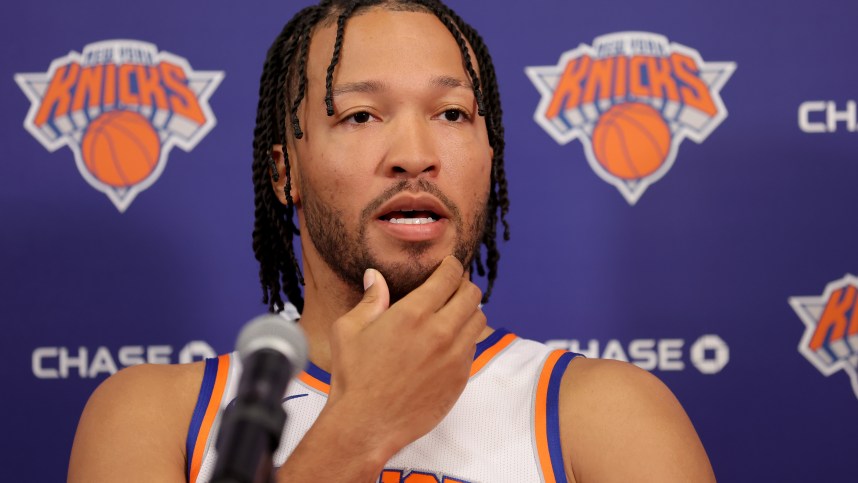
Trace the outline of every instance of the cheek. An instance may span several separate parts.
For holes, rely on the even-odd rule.
[[[461,204],[460,208],[467,219],[474,219],[485,207],[488,200],[491,168],[491,159],[489,155],[483,152],[477,153],[472,152],[466,157],[460,157],[448,167],[448,177],[454,184]]]
[[[442,158],[448,161],[450,174],[481,177],[488,179],[491,167],[492,150],[484,126],[480,125],[457,128],[442,126],[434,133],[436,142],[441,151]]]
[[[313,150],[313,156],[306,157],[302,167],[302,174],[307,182],[311,184],[311,194],[315,194],[322,201],[334,207],[339,211],[349,211],[355,207],[360,207],[371,183],[372,171],[359,161],[368,159],[369,155],[364,147],[354,146],[341,146],[330,142],[323,148]]]
[[[445,152],[442,158],[446,161],[442,167],[442,171],[446,170],[446,175],[464,186],[466,191],[478,199],[486,195],[490,179],[492,164],[491,151],[486,142],[479,142],[470,139],[464,140],[448,139],[443,142]]]

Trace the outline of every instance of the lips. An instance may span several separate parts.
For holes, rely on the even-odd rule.
[[[449,218],[449,213],[445,206],[436,197],[429,195],[412,195],[404,194],[395,197],[380,207],[376,214],[376,219],[394,224],[415,225],[426,224]]]

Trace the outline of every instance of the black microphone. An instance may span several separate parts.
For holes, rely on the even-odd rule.
[[[260,316],[247,323],[240,333],[236,345],[242,363],[242,373],[234,406],[225,410],[217,444],[217,460],[211,483],[264,483],[271,479],[273,468],[272,456],[278,445],[287,418],[281,402],[289,382],[298,372],[304,369],[307,361],[307,347],[303,332],[298,325],[279,316],[270,314]]]

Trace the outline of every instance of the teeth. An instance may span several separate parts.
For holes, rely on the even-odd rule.
[[[427,224],[437,221],[430,217],[425,218],[392,218],[388,221],[395,224]]]

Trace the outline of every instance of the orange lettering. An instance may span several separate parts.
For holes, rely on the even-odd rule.
[[[616,66],[615,70],[616,74],[614,86],[615,86],[615,90],[614,94],[615,98],[620,99],[625,98],[627,91],[627,82],[628,58],[625,56],[620,56],[616,58],[615,66]]]
[[[53,111],[53,117],[60,117],[68,114],[71,101],[71,89],[77,80],[80,69],[79,63],[71,63],[67,65],[59,67],[54,74],[42,100],[39,110],[34,121],[35,125],[40,127],[47,122]]]
[[[437,477],[433,475],[424,473],[411,473],[403,479],[403,483],[440,483]]]
[[[111,63],[105,65],[104,80],[104,93],[103,104],[106,108],[116,106],[116,65]]]
[[[119,83],[119,103],[126,106],[136,106],[140,104],[139,97],[132,92],[132,86],[131,77],[136,66],[133,64],[124,64],[119,67],[118,77]]]
[[[642,56],[633,56],[630,60],[630,86],[629,90],[632,95],[639,97],[649,97],[650,93],[643,84],[643,69],[647,58]]]
[[[154,106],[158,109],[167,110],[168,106],[165,92],[160,82],[160,76],[157,67],[138,65],[136,71],[136,75],[140,104],[144,106]]]
[[[710,116],[714,116],[717,112],[717,109],[708,88],[699,76],[699,71],[694,60],[689,57],[680,54],[674,53],[670,57],[676,77],[684,84],[679,87],[680,94],[683,102],[687,105],[695,108]]]
[[[609,100],[611,96],[611,80],[615,58],[607,58],[605,59],[599,59],[594,61],[586,80],[585,88],[582,103],[594,103],[596,100],[596,92],[598,89],[598,100]]]
[[[839,289],[834,292],[829,299],[812,338],[809,345],[811,349],[815,351],[820,349],[826,342],[842,340],[844,336],[847,328],[847,320],[846,315],[847,311],[854,309],[854,305],[856,291],[855,287],[850,285],[844,289]]]
[[[679,98],[676,82],[671,75],[671,68],[669,58],[663,58],[649,57],[647,60],[647,65],[649,84],[652,96],[663,98],[678,102]]]
[[[161,62],[159,65],[161,72],[161,76],[162,80],[169,91],[169,102],[171,107],[174,112],[200,125],[204,124],[205,118],[196,96],[187,85],[187,79],[182,68],[168,62]]]
[[[394,470],[384,470],[380,476],[380,483],[400,483],[401,479],[402,471]]]
[[[404,477],[403,476],[403,470],[398,470],[384,469],[379,478],[379,483],[439,483],[438,477],[431,474],[423,473],[411,473]],[[468,483],[458,479],[443,477],[443,475],[440,483]]]
[[[858,289],[856,289],[856,298],[855,303],[852,308],[851,315],[848,332],[848,336],[851,337],[858,335]]]
[[[103,65],[99,65],[92,67],[86,67],[82,69],[77,83],[71,109],[73,112],[83,110],[85,106],[92,107],[98,107],[101,101],[101,93],[103,74]]]
[[[552,119],[556,118],[562,110],[569,110],[575,108],[580,104],[581,90],[581,84],[582,80],[587,73],[589,69],[591,59],[588,55],[568,62],[564,72],[559,81],[546,114],[547,118]]]

